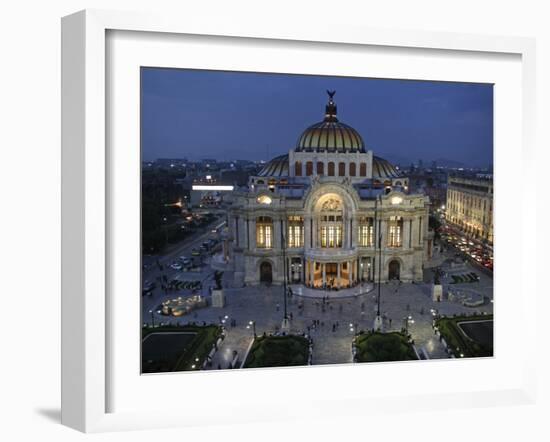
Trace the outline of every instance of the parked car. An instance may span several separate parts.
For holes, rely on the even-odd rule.
[[[179,260],[180,260],[184,267],[187,267],[191,265],[192,263],[191,259],[185,256],[180,256]]]
[[[170,266],[172,269],[177,270],[179,271],[183,269],[183,265],[181,263],[177,262],[173,262]]]
[[[201,254],[200,250],[196,248],[193,248],[191,254],[193,256],[200,256]]]

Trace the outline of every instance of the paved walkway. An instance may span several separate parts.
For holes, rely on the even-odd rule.
[[[372,329],[376,312],[377,286],[369,287],[374,290],[352,296],[330,296],[326,303],[318,296],[307,296],[307,294],[323,296],[323,291],[303,288],[301,296],[295,295],[288,299],[288,313],[291,318],[291,333],[309,333],[314,340],[313,364],[338,364],[351,362],[351,341],[356,331]],[[253,335],[252,329],[246,327],[251,320],[256,321],[257,335],[279,331],[283,317],[283,288],[279,286],[258,286],[252,287],[224,289],[226,297],[226,306],[222,308],[207,307],[196,311],[185,317],[175,319],[154,314],[156,323],[170,321],[184,323],[192,322],[221,323],[226,326],[226,339],[213,360],[212,369],[226,368],[233,357],[233,351],[237,351],[240,359],[244,357]],[[411,317],[407,325],[418,349],[424,348],[429,358],[444,358],[448,357],[432,328],[432,309],[437,309],[439,313],[447,315],[478,312],[492,313],[493,303],[473,308],[445,300],[439,303],[431,301],[431,284],[386,283],[381,285],[381,312],[386,318],[385,329],[400,330],[405,324],[405,318]],[[492,298],[492,280],[484,276],[481,282],[467,285],[482,291]],[[148,304],[161,302],[164,298],[173,298],[174,293],[167,296],[156,295],[143,305],[145,322],[149,322]],[[345,289],[331,294],[346,294]],[[319,326],[313,327],[314,320],[319,322]],[[231,327],[232,318],[237,324]]]

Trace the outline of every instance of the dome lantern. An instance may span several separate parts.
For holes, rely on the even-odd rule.
[[[362,138],[355,129],[339,121],[337,117],[337,106],[334,100],[335,91],[326,90],[329,96],[329,100],[325,108],[325,116],[323,121],[310,126],[304,131],[298,140],[296,147],[296,152],[340,152],[344,153],[351,152],[358,152],[365,153],[365,146]]]

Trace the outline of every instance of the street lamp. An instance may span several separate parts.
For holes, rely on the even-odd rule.
[[[376,316],[374,322],[374,331],[381,331],[383,327],[383,321],[380,312],[381,285],[382,254],[382,245],[381,241],[382,237],[381,226],[381,222],[378,218],[378,201],[379,197],[377,197],[375,201],[375,217],[374,221],[376,232],[376,241],[378,244],[378,249],[379,254],[378,263],[378,282],[377,305],[377,311]],[[376,242],[375,244],[375,255],[376,253]]]
[[[287,288],[287,274],[286,251],[286,241],[284,231],[285,225],[281,219],[281,240],[282,244],[283,264],[283,296],[284,304],[283,302],[284,310],[284,314],[281,329],[283,331],[290,331],[290,324],[288,319],[287,306],[287,295],[288,297]]]
[[[256,321],[252,320],[250,321],[249,322],[249,326],[248,324],[247,329],[250,329],[251,325],[253,329],[253,335],[255,339],[257,337],[256,330]]]
[[[151,318],[152,328],[156,327],[155,326],[154,321],[154,314],[153,310],[149,310],[150,315],[151,313]]]

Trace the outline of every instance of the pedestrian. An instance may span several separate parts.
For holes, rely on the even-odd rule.
[[[391,329],[392,323],[392,318],[389,318],[389,326]]]
[[[280,306],[278,302],[276,305],[276,311],[279,311],[280,310]]]

